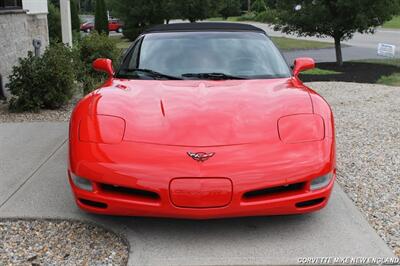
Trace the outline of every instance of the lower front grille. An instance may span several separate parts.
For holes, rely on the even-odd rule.
[[[100,187],[103,192],[105,192],[122,195],[131,196],[144,199],[157,200],[160,198],[158,194],[157,193],[145,190],[129,188],[127,187],[117,186],[105,184],[100,184]]]
[[[305,182],[301,182],[303,183],[298,183],[292,184],[285,186],[280,186],[272,187],[256,190],[251,191],[244,193],[243,198],[247,200],[259,199],[260,198],[271,196],[275,196],[280,194],[294,192],[303,190],[304,186],[305,186]]]

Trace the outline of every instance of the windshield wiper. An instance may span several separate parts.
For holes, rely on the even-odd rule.
[[[233,79],[238,80],[245,79],[245,78],[222,73],[187,73],[182,75],[184,77],[188,77],[188,78],[192,77],[202,79],[221,80],[226,80]]]
[[[151,77],[155,79],[164,79],[177,80],[181,80],[183,79],[178,77],[172,76],[158,72],[153,70],[147,69],[134,68],[132,69],[124,69],[124,71],[131,72],[140,72],[146,74],[146,75]]]

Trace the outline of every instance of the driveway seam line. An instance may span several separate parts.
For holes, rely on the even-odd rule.
[[[23,181],[14,191],[14,192],[5,199],[5,201],[0,204],[0,209],[19,191],[40,169],[59,151],[65,144],[67,142],[67,138],[62,141],[62,142],[44,161]]]

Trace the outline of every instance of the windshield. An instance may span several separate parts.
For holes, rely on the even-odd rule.
[[[243,78],[248,79],[271,78],[281,78],[290,76],[289,68],[278,50],[269,38],[262,33],[250,32],[175,32],[173,33],[155,33],[146,35],[138,41],[125,58],[117,76],[126,78],[179,79],[230,79]]]

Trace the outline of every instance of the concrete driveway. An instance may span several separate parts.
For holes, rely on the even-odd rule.
[[[75,205],[66,179],[67,123],[0,123],[0,217],[49,217],[68,218],[93,221],[125,235],[131,245],[129,265],[262,265],[297,264],[300,257],[390,257],[395,256],[369,225],[337,184],[327,208],[317,213],[298,216],[265,217],[200,221],[126,217],[111,217],[91,215],[80,211]]]

